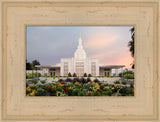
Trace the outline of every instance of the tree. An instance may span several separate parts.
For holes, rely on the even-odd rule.
[[[134,59],[134,41],[135,29],[133,26],[130,30],[131,34],[131,39],[128,44],[129,49],[131,53],[131,55]],[[134,68],[134,60],[133,60],[132,64],[132,68]]]
[[[84,73],[84,77],[87,77],[87,75],[88,74]]]
[[[69,71],[68,76],[68,77],[72,77],[71,73]]]
[[[31,66],[30,62],[26,62],[26,70],[32,70],[31,67]]]
[[[35,70],[35,65],[40,65],[40,62],[36,60],[34,60],[32,61],[33,67]]]
[[[75,74],[74,72],[73,77],[77,77],[76,72]]]
[[[88,74],[88,77],[92,77],[92,75],[90,74]]]

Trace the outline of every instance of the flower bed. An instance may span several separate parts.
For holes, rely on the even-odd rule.
[[[134,88],[132,87],[128,87],[123,85],[117,84],[113,84],[109,85],[108,83],[104,83],[91,81],[87,82],[67,81],[69,82],[60,81],[59,82],[55,82],[44,85],[32,84],[31,86],[27,85],[26,86],[26,95],[29,96],[134,96]]]

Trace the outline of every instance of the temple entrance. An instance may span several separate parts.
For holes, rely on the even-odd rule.
[[[55,76],[55,72],[53,71],[51,71],[50,74],[50,76]]]
[[[104,76],[110,76],[110,72],[108,71],[106,72],[105,72]]]

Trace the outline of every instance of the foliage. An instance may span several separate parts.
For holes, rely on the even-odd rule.
[[[71,73],[69,71],[68,76],[68,77],[72,77]]]
[[[87,77],[87,73],[84,73],[83,77]]]
[[[40,81],[42,84],[46,83],[46,80],[42,80]]]
[[[131,39],[128,44],[129,50],[131,52],[131,56],[134,57],[134,42],[135,28],[133,26],[130,30],[131,34]],[[134,61],[133,59],[132,67],[134,70]]]
[[[53,79],[57,78],[55,77],[57,76],[53,76]]]
[[[38,80],[34,79],[30,81],[33,83],[36,84],[38,83]]]
[[[73,77],[77,77],[76,72],[75,74],[74,72]]]
[[[124,78],[129,79],[134,79],[134,74],[126,74],[125,73]]]
[[[40,65],[40,62],[36,60],[33,60],[31,64],[29,61],[28,63],[26,59],[26,70],[32,70],[36,69],[35,65]]]
[[[26,95],[29,96],[133,96],[134,94],[134,88],[123,86],[118,84],[114,85],[115,84],[100,83],[92,81],[88,82],[84,82],[84,79],[76,79],[79,81],[74,81],[72,80],[71,82],[67,81],[67,82],[62,80],[58,82],[49,83],[45,85],[42,85],[34,84],[31,86],[30,87],[27,83],[26,86]]]
[[[113,83],[117,84],[120,84],[120,81],[116,81]]]
[[[90,74],[88,74],[88,77],[92,77],[92,75]]]
[[[26,74],[26,78],[28,79],[38,77],[36,76],[41,77],[41,74],[39,73],[35,73],[37,72],[33,73]]]
[[[40,65],[40,62],[36,60],[33,60],[32,62],[34,69],[36,65]]]
[[[126,85],[128,83],[126,81],[122,81],[121,84]]]
[[[126,71],[122,73],[119,73],[119,77],[123,77],[128,74],[133,74],[133,76],[134,76],[134,72],[132,71]],[[133,78],[134,78],[134,77],[133,77]]]

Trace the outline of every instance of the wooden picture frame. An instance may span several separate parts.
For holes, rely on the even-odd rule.
[[[13,121],[29,121],[33,120],[38,121],[42,120],[46,122],[53,121],[84,121],[82,120],[90,121],[94,120],[101,121],[108,121],[112,122],[119,121],[140,121],[159,122],[159,112],[160,108],[159,101],[160,97],[159,92],[159,50],[160,52],[159,43],[159,0],[92,0],[94,1],[86,0],[37,0],[33,1],[29,0],[0,0],[1,8],[1,47],[1,71],[0,75],[1,81],[1,122],[6,121],[8,122]],[[26,43],[25,30],[27,25],[82,25],[135,25],[135,97],[26,97],[25,92],[26,79],[25,74]]]

